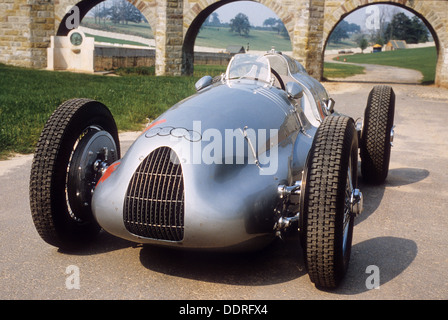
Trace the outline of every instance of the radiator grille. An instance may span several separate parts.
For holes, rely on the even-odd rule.
[[[160,240],[179,241],[183,240],[184,230],[184,188],[182,170],[178,157],[173,150],[167,147],[162,147],[155,150],[145,158],[136,170],[129,184],[124,204],[123,218],[126,229],[133,234],[147,238],[151,238]]]

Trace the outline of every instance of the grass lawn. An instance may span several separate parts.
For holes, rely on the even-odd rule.
[[[326,46],[325,50],[336,50],[356,48],[358,47],[358,45],[356,41],[356,36],[357,38],[358,34],[351,34],[349,38],[341,40],[340,42],[331,42],[329,41]]]
[[[323,75],[325,79],[334,78],[344,78],[352,76],[358,74],[363,74],[365,69],[364,67],[352,65],[348,65],[336,63],[331,63],[325,62],[324,65],[324,75]]]
[[[270,50],[273,45],[277,51],[292,51],[291,41],[274,31],[266,31],[251,29],[249,35],[245,37],[229,31],[231,29],[224,27],[203,27],[196,38],[195,45],[202,46],[225,49],[229,45],[240,45],[246,48],[249,42],[250,50],[257,50],[266,51]]]
[[[133,45],[137,46],[148,47],[148,45],[143,43],[132,41],[120,39],[118,39],[106,37],[94,35],[86,34],[87,37],[92,37],[94,38],[96,42],[102,42],[116,44],[114,43],[120,44]]]
[[[153,119],[179,101],[195,92],[194,85],[201,73],[200,66],[196,77],[159,77],[132,75],[120,77],[112,77],[28,69],[8,66],[0,64],[0,157],[4,158],[12,152],[23,153],[32,153],[42,128],[53,111],[65,100],[84,97],[97,100],[109,107],[117,123],[119,130],[141,130],[147,118]]]
[[[138,36],[143,37],[149,39],[154,39],[153,33],[151,28],[149,24],[142,22],[140,23],[128,22],[128,24],[114,24],[110,21],[103,22],[96,24],[94,17],[84,17],[81,23],[81,26],[89,27],[89,28],[111,32],[120,33]]]
[[[426,48],[419,48],[375,53],[363,54],[359,54],[344,56],[347,60],[347,62],[384,65],[393,66],[417,70],[423,73],[423,77],[422,84],[430,84],[434,82],[435,78],[435,72],[437,60],[437,53],[435,47],[428,47]]]

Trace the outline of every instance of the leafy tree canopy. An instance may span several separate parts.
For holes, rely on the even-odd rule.
[[[270,27],[272,30],[277,31],[277,34],[281,34],[284,37],[289,39],[289,35],[287,30],[281,19],[277,19],[273,17],[270,17],[263,22],[263,26],[266,27]]]
[[[230,31],[238,33],[240,35],[248,36],[251,27],[250,24],[248,16],[242,13],[238,13],[234,18],[230,20]]]
[[[353,33],[360,32],[360,26],[356,24],[352,23],[348,23],[347,21],[343,20],[335,27],[335,28],[331,34],[329,41],[338,43],[339,42],[343,39],[345,39],[349,38],[349,33]]]
[[[416,16],[410,18],[403,13],[399,13],[394,15],[391,22],[388,25],[386,29],[385,34],[386,41],[393,40],[404,40],[408,43],[415,43],[424,42],[428,41],[428,30],[421,20]]]

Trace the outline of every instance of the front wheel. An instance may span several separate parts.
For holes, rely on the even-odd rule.
[[[358,139],[355,128],[354,122],[351,118],[339,116],[330,116],[325,118],[318,130],[312,144],[304,172],[301,198],[301,238],[306,266],[311,280],[318,288],[329,289],[337,287],[347,271],[351,250],[354,221],[353,199],[359,192],[357,185]]]
[[[85,99],[74,99],[65,102],[57,108],[45,125],[38,142],[33,160],[30,178],[30,205],[33,221],[38,232],[42,239],[48,243],[57,247],[70,249],[78,247],[92,240],[100,232],[100,227],[94,219],[91,208],[91,196],[96,183],[100,177],[104,168],[120,158],[118,131],[114,120],[109,110],[101,103]]]

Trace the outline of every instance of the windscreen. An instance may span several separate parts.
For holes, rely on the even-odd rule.
[[[236,79],[250,79],[270,83],[271,79],[271,75],[269,61],[266,57],[262,56],[255,55],[249,54],[236,54],[232,59],[227,69],[226,76],[227,80]]]

